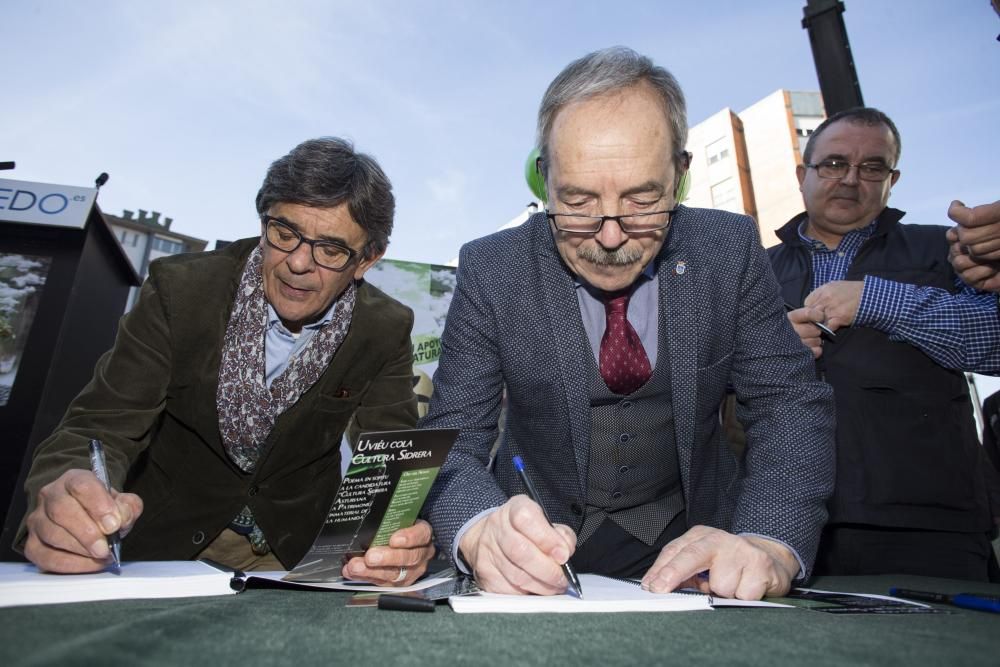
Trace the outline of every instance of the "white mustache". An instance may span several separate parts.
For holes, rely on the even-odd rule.
[[[641,259],[642,255],[642,250],[638,248],[626,246],[622,246],[612,251],[606,250],[599,246],[580,245],[577,250],[577,256],[581,259],[600,266],[624,266],[633,264]]]

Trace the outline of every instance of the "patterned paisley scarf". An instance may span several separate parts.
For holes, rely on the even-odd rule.
[[[356,298],[356,287],[353,281],[337,300],[330,323],[315,333],[303,350],[290,361],[284,370],[272,383],[269,390],[266,385],[264,340],[267,321],[267,305],[263,289],[261,248],[257,247],[250,255],[240,281],[223,342],[217,393],[217,406],[221,436],[226,453],[235,464],[247,474],[254,471],[264,450],[265,443],[278,416],[295,403],[317,380],[326,368],[347,334],[351,321]],[[251,538],[255,550],[267,548],[246,507],[235,523],[250,529],[241,533],[258,532],[259,545]]]

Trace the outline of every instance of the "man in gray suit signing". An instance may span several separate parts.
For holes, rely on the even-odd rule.
[[[578,571],[641,577],[646,588],[660,592],[687,585],[749,600],[786,592],[792,579],[808,577],[834,482],[832,390],[815,380],[811,355],[790,327],[752,218],[679,206],[676,193],[687,171],[685,102],[676,80],[665,70],[627,48],[595,52],[570,64],[548,87],[538,115],[539,166],[549,193],[547,209],[520,226],[469,243],[461,250],[457,285],[443,337],[443,351],[425,427],[458,427],[462,432],[425,507],[440,545],[488,591],[554,595],[567,587],[560,565],[569,560]],[[728,384],[739,396],[748,442],[743,456],[734,456],[723,437],[718,412]],[[554,526],[529,498],[511,462],[519,454]],[[490,462],[505,387],[508,413],[495,461]]]

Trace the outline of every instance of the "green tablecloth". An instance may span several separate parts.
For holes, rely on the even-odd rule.
[[[349,593],[249,590],[239,595],[183,599],[115,601],[0,609],[0,665],[233,665],[423,665],[427,664],[584,665],[724,664],[729,665],[937,665],[1000,665],[1000,615],[956,609],[952,614],[836,615],[802,609],[723,609],[702,612],[547,615],[457,615],[445,606],[430,614],[345,607]],[[975,591],[1000,596],[1000,587],[926,578],[924,577],[826,577],[811,583],[813,588],[886,594],[891,585],[952,593]]]

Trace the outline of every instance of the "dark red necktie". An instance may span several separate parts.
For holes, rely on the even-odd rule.
[[[649,360],[638,335],[626,318],[630,295],[624,294],[619,296],[607,296],[604,301],[606,310],[606,329],[601,342],[599,354],[599,364],[600,372],[609,389],[617,394],[626,395],[631,394],[646,383],[652,374]]]

